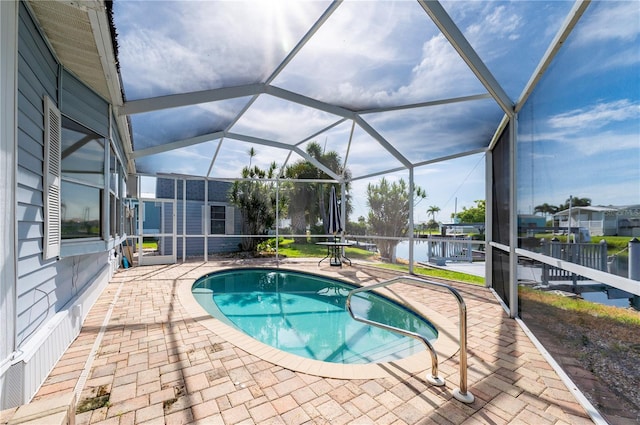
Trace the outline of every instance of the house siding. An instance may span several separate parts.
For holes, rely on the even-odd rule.
[[[55,285],[53,281],[56,273],[55,261],[42,261],[42,244],[44,220],[43,205],[44,108],[42,99],[45,95],[57,100],[58,65],[46,45],[24,5],[21,2],[19,11],[18,74],[18,145],[17,196],[18,244],[31,246],[31,250],[19,250],[18,264],[17,301],[17,341],[18,347],[39,327],[38,323],[44,322],[47,316],[56,312],[50,304],[55,304]]]
[[[82,84],[79,80],[66,70],[62,70],[62,77],[61,102],[60,108],[61,113],[79,122],[84,126],[94,131],[98,134],[105,137],[109,137],[109,107],[108,103],[97,95],[89,88]]]
[[[15,283],[16,309],[11,324],[4,324],[16,332],[16,344],[10,366],[0,374],[0,410],[28,402],[37,390],[64,351],[78,334],[82,321],[72,315],[71,310],[75,305],[84,316],[107,283],[113,271],[113,250],[106,250],[86,255],[47,260],[43,260],[44,198],[43,182],[44,152],[44,96],[50,97],[66,115],[105,136],[109,135],[109,104],[60,66],[25,4],[20,1],[18,15],[17,154],[16,190],[17,252],[17,279]]]
[[[177,181],[177,233],[178,237],[176,247],[178,258],[184,254],[187,257],[203,256],[205,250],[204,246],[205,236],[208,226],[203,217],[209,217],[204,210],[204,197],[205,180],[187,180],[185,185],[182,180],[165,179],[159,178],[156,184],[156,197],[163,199],[174,199],[174,185]],[[235,252],[240,251],[241,237],[207,235],[207,254],[213,254]],[[209,180],[207,184],[208,189],[207,208],[212,205],[223,205],[229,208],[229,191],[232,184],[224,181]],[[242,217],[239,208],[228,209],[226,211],[233,211],[233,235],[240,235],[242,231]],[[186,185],[185,192],[186,206],[183,202],[183,190]]]

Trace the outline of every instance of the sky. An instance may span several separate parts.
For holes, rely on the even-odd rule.
[[[592,199],[592,205],[640,205],[640,48],[640,9],[637,2],[593,2],[583,16],[581,23],[563,46],[556,59],[519,115],[519,189],[520,211],[524,213],[545,202],[556,205],[565,202],[570,195]]]
[[[138,171],[235,178],[249,161],[248,152],[252,146],[258,153],[251,163],[266,168],[271,161],[287,165],[301,158],[281,147],[296,146],[303,151],[311,140],[339,153],[355,178],[402,166],[392,149],[414,164],[429,163],[414,170],[416,184],[426,190],[429,197],[416,207],[416,222],[425,221],[428,207],[439,206],[438,220],[448,221],[452,213],[485,198],[483,152],[438,163],[433,161],[485,149],[504,114],[465,63],[416,2],[343,2],[280,71],[273,73],[328,6],[329,2],[284,2],[162,1],[120,0],[114,4],[121,70],[127,100],[139,99],[269,81],[282,91],[198,104],[132,115],[134,149],[146,149],[224,130],[243,136],[244,142],[230,135],[175,150],[137,159]],[[632,1],[592,3],[519,115],[519,213],[530,213],[538,203],[560,204],[570,195],[592,198],[593,204],[640,204],[640,98],[639,7]],[[442,5],[512,101],[516,102],[574,3],[570,1],[443,1]],[[293,93],[352,110],[365,111],[356,125],[335,114],[288,100]],[[353,182],[354,216],[366,215],[366,183],[378,183],[380,176]],[[375,109],[422,103],[409,109]],[[252,137],[264,139],[269,145],[247,143]],[[474,97],[465,101],[454,101],[461,96]],[[394,172],[388,178],[400,178]]]

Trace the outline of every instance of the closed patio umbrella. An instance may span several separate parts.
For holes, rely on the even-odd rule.
[[[334,188],[332,185],[329,202],[328,223],[328,233],[335,235],[343,231],[341,222],[340,209],[338,203],[335,186]]]

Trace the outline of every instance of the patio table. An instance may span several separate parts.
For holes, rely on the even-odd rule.
[[[318,262],[318,267],[325,260],[329,257],[331,266],[342,266],[342,259],[348,261],[349,265],[352,265],[351,260],[343,254],[342,249],[345,247],[355,245],[351,242],[331,241],[325,242],[317,242],[316,245],[325,246],[327,247],[327,255]]]

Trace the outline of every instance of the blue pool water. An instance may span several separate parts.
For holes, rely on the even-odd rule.
[[[305,273],[262,268],[264,269],[239,269],[214,273],[198,279],[192,287],[193,296],[212,316],[240,330],[259,341],[287,352],[311,359],[344,364],[357,364],[386,362],[403,358],[424,350],[424,346],[420,341],[352,320],[345,308],[346,294],[356,286]],[[403,307],[387,299],[366,291],[352,298],[352,309],[357,316],[379,321],[392,326],[417,332],[432,341],[437,338],[437,331],[434,326]]]

